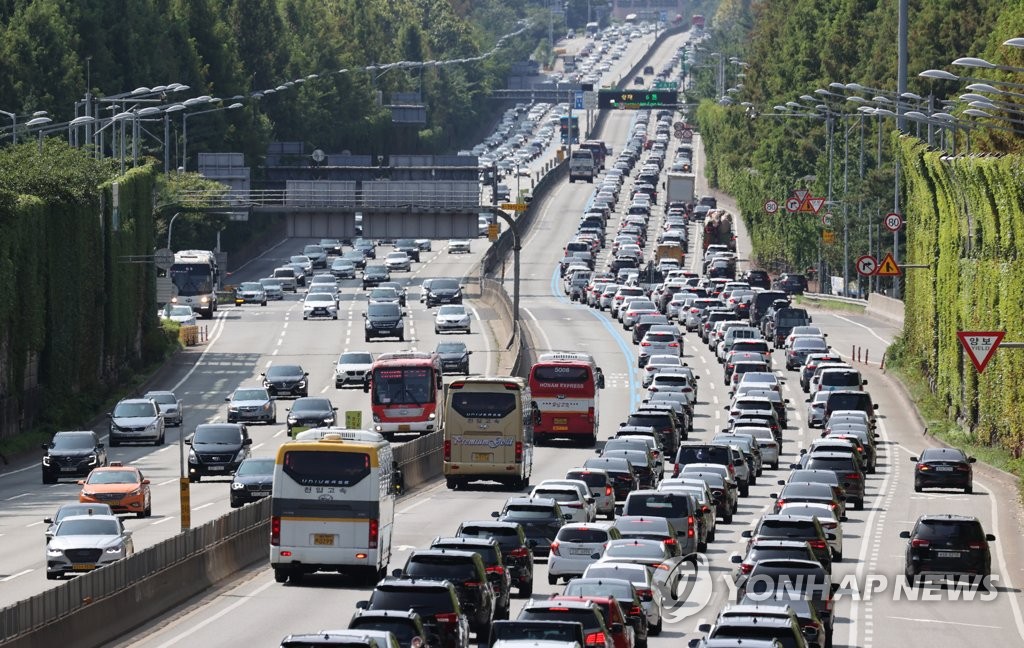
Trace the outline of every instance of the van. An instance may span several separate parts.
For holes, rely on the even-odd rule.
[[[680,555],[687,556],[697,552],[698,537],[696,517],[702,515],[693,496],[681,491],[638,490],[629,493],[623,506],[622,515],[627,516],[659,517],[667,519],[677,531],[677,541],[680,546]]]
[[[596,166],[593,152],[587,149],[577,149],[572,152],[569,162],[569,182],[572,183],[578,179],[593,183],[596,172]]]
[[[868,383],[863,379],[859,371],[851,368],[841,368],[828,368],[823,370],[818,381],[818,390],[823,391],[846,390],[862,390],[862,387]]]
[[[270,277],[281,281],[283,290],[294,292],[297,292],[297,276],[296,271],[292,268],[281,267],[274,270]]]
[[[530,393],[525,381],[517,377],[473,377],[453,381],[445,390],[445,404],[443,422],[443,471],[448,489],[456,489],[474,480],[497,481],[512,489],[522,489],[528,483],[532,470],[532,452],[531,447],[534,418]]]

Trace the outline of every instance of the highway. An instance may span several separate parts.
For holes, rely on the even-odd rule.
[[[900,645],[1023,645],[1024,639],[1018,584],[1024,581],[1019,514],[1014,487],[993,473],[976,468],[974,494],[913,493],[911,457],[930,443],[903,392],[876,365],[896,330],[867,316],[815,311],[815,321],[829,333],[829,342],[844,355],[855,345],[871,349],[872,367],[861,366],[879,411],[880,457],[877,475],[869,475],[865,511],[851,511],[844,528],[846,560],[835,565],[834,579],[843,584],[836,607],[835,645],[867,648]],[[340,322],[302,322],[294,299],[263,308],[248,306],[223,312],[211,329],[211,340],[193,371],[183,357],[167,381],[180,384],[188,406],[185,430],[223,413],[223,397],[236,385],[253,380],[267,363],[298,360],[310,371],[314,390],[331,395],[340,410],[365,408],[365,395],[357,391],[334,392],[331,377],[333,361],[342,349],[369,347],[376,352],[409,346],[385,341],[365,345],[351,330],[361,322],[357,290],[348,288]],[[523,243],[522,314],[539,349],[588,350],[609,378],[601,397],[601,439],[608,438],[642,397],[634,347],[619,325],[606,315],[569,302],[562,292],[556,265],[592,192],[591,184],[566,184],[543,204],[543,214]],[[260,565],[241,574],[238,579],[150,623],[116,645],[151,648],[225,645],[274,646],[285,634],[345,627],[357,601],[367,598],[368,591],[337,575],[317,575],[296,586],[275,584],[270,569]],[[991,600],[948,601],[948,592],[925,590],[915,595],[927,600],[893,601],[903,569],[904,540],[897,537],[923,513],[948,513],[978,515],[988,533],[994,533],[993,572],[1001,577]],[[72,484],[41,488],[36,465],[24,471],[0,475],[2,553],[0,559],[0,591],[7,603],[46,587],[42,574],[42,526],[36,522],[78,491]],[[711,622],[730,594],[722,579],[733,571],[729,556],[742,550],[746,540],[739,536],[767,509],[787,470],[767,471],[741,503],[734,523],[718,526],[718,537],[706,552],[711,564],[710,600],[703,606],[695,600],[650,644],[651,648],[674,648],[695,636],[698,623]],[[488,518],[510,493],[496,490],[447,490],[440,481],[399,500],[392,567],[399,567],[410,549],[427,545],[434,536],[452,533],[461,520]],[[128,523],[147,544],[177,530],[176,452],[177,430],[169,430],[167,448],[120,448],[117,457],[138,464],[154,482],[154,519]],[[702,377],[693,439],[708,439],[725,424],[723,409],[729,402],[717,362],[695,334],[686,335],[686,360]],[[804,396],[794,375],[775,353],[791,415],[783,467],[820,433],[806,427]],[[566,447],[537,448],[532,483],[558,477],[594,454],[592,450]],[[409,279],[413,285],[428,276],[460,276],[475,266],[482,244],[468,257],[449,257],[437,245]],[[225,512],[227,485],[206,481],[193,487],[194,525]],[[410,311],[415,327],[414,346],[430,349],[436,342],[428,316],[410,289]],[[470,337],[475,371],[488,371],[495,346],[485,327],[477,326]],[[291,239],[241,272],[238,277],[261,276],[305,241]],[[621,111],[610,116],[600,136],[619,151],[627,136],[633,115]],[[259,454],[268,454],[284,435],[282,426],[251,427]],[[535,598],[559,591],[546,583],[544,562],[537,562]],[[864,586],[872,576],[885,577],[886,585],[870,596],[863,596]],[[681,42],[672,39],[657,53],[656,68]],[[699,265],[695,229],[687,262]],[[740,231],[741,258],[750,252]],[[522,603],[521,598],[513,603],[512,618]]]

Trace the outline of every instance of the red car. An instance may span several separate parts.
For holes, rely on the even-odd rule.
[[[590,602],[595,603],[604,614],[606,626],[610,629],[614,648],[634,648],[636,643],[636,632],[634,627],[626,616],[617,600],[610,596],[606,597],[588,596],[584,597],[555,595],[551,597],[550,601],[567,601]],[[616,632],[615,627],[620,627],[622,631]]]

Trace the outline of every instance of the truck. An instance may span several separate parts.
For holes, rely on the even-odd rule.
[[[713,244],[722,245],[727,245],[731,251],[735,251],[736,247],[733,219],[732,215],[723,210],[714,209],[708,212],[704,222],[703,249],[707,249],[708,246]]]
[[[569,163],[569,182],[572,183],[578,180],[584,180],[593,184],[597,170],[593,153],[589,149],[581,148],[572,151]]]
[[[673,259],[679,262],[681,267],[685,262],[685,253],[681,245],[673,242],[671,243],[662,243],[658,245],[655,254],[655,262],[659,262],[665,259]]]
[[[666,192],[666,199],[665,204],[680,203],[692,206],[695,201],[695,176],[691,173],[670,172],[667,177]]]

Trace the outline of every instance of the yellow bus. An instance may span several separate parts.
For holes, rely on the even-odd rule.
[[[395,504],[395,471],[391,445],[377,432],[329,428],[319,435],[317,429],[305,435],[308,440],[295,440],[281,444],[276,456],[271,501],[270,562],[277,582],[299,583],[305,575],[319,571],[354,572],[365,576],[367,581],[374,583],[386,574],[390,558]]]
[[[516,377],[473,377],[455,380],[446,389],[443,425],[443,471],[448,489],[454,489],[473,481],[496,481],[514,489],[521,489],[528,484],[532,469],[532,446],[533,412],[529,389],[525,381]]]

